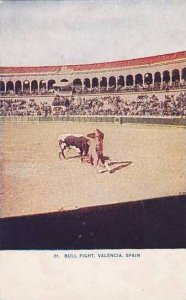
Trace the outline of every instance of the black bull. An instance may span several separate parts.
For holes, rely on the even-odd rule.
[[[61,160],[61,154],[65,160],[66,159],[67,159],[64,153],[65,150],[68,149],[72,148],[76,150],[78,150],[79,153],[81,158],[81,161],[83,161],[83,156],[87,156],[88,154],[89,149],[89,145],[88,143],[89,141],[90,140],[83,136],[76,136],[71,135],[63,137],[59,139],[58,138],[59,146],[61,150],[59,153],[59,157]]]

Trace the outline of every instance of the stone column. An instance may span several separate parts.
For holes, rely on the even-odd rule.
[[[125,85],[123,86],[125,89],[126,85],[126,75],[123,75],[124,80],[123,84]]]
[[[160,73],[161,78],[160,83],[161,88],[163,85],[163,73],[161,71]]]
[[[179,79],[180,77],[179,81],[181,84],[181,71],[182,70],[178,69],[179,73]]]
[[[29,92],[31,95],[31,82],[33,81],[29,81]]]
[[[100,78],[98,78],[98,84],[99,94],[100,92]]]
[[[84,79],[81,79],[82,83],[82,92],[84,92],[85,86]]]
[[[90,88],[92,91],[92,79],[90,79]]]
[[[39,81],[37,79],[37,91],[39,94]]]
[[[144,88],[145,82],[145,74],[142,74],[143,86]]]
[[[118,76],[116,76],[116,92],[118,88]]]
[[[21,92],[23,92],[23,81],[21,80],[20,79],[21,83]]]
[[[172,77],[173,76],[172,71],[169,71],[170,76],[170,80],[169,84],[172,85],[173,82]]]

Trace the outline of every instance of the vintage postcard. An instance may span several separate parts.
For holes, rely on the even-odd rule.
[[[105,299],[109,296],[113,299],[174,299],[186,300],[186,287],[184,283],[186,254],[186,166],[185,162],[186,144],[186,23],[186,1],[157,1],[8,1],[0,0],[0,192],[1,208],[0,213],[1,237],[0,241],[1,257],[0,299],[6,300],[79,299]]]

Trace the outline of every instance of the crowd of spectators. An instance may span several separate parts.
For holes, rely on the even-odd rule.
[[[186,92],[181,92],[178,96],[172,95],[167,95],[161,100],[155,95],[151,95],[151,96],[144,94],[137,96],[135,100],[126,100],[125,97],[118,96],[98,97],[92,98],[88,100],[79,98],[79,102],[74,103],[74,102],[70,105],[68,113],[72,115],[103,115],[136,116],[186,116]]]
[[[37,104],[35,100],[36,99],[30,99],[29,101],[24,99],[6,99],[4,100],[0,100],[0,114],[4,116],[44,116],[51,115],[52,111],[52,107],[45,101],[39,103],[41,104]]]
[[[165,95],[160,99],[157,95],[153,94],[151,95],[143,94],[136,96],[135,100],[131,100],[127,99],[123,96],[116,95],[110,96],[97,96],[87,99],[83,96],[75,97],[55,97],[52,104],[50,105],[45,101],[38,104],[35,99],[26,100],[12,99],[0,100],[0,114],[4,116],[45,116],[76,115],[100,115],[105,116],[105,115],[128,116],[186,116],[186,91],[176,95],[174,94]]]
[[[13,97],[20,96],[32,96],[47,95],[51,95],[55,93],[56,92],[52,89],[48,90],[44,89],[40,89],[38,92],[38,89],[34,89],[30,91],[30,89],[24,89],[23,91],[19,90],[14,91],[12,90],[8,90],[7,92],[3,91],[0,91],[0,96],[15,96]]]

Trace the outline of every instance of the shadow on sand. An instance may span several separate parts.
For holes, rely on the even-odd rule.
[[[114,165],[117,165],[109,172],[113,174],[114,173],[117,171],[118,171],[130,165],[131,163],[132,165],[132,161],[127,161],[119,162],[115,161],[117,162],[112,161],[114,162],[108,163],[108,164],[110,167]]]
[[[113,162],[108,162],[108,164],[110,167],[115,166],[115,167],[111,169],[110,173],[112,174],[126,167],[131,164],[132,164],[132,161],[111,161]],[[74,158],[79,158],[82,156],[78,155],[74,155],[76,156],[67,157],[67,160],[76,159]],[[105,161],[109,160],[110,158],[108,156],[104,156]],[[103,173],[108,172],[108,170],[105,170],[100,173]]]
[[[186,195],[174,196],[131,202],[100,206],[79,209],[71,211],[61,211],[45,214],[27,216],[15,217],[0,219],[1,241],[0,245],[2,249],[141,249],[164,248],[186,248]]]

